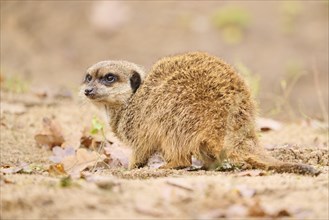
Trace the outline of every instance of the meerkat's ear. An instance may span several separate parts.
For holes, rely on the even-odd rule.
[[[133,73],[131,77],[130,78],[130,84],[133,92],[134,94],[139,87],[141,83],[141,77],[139,73],[135,71],[133,71]]]

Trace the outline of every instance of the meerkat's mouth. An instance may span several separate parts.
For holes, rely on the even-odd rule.
[[[85,96],[91,101],[96,102],[102,101],[105,97],[105,96],[97,94],[98,93],[93,93],[95,94],[89,94]]]

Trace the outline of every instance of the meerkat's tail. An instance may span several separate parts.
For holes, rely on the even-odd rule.
[[[279,173],[294,173],[299,174],[316,176],[322,173],[318,170],[309,165],[298,163],[283,162],[276,159],[272,157],[265,152],[260,153],[262,154],[250,155],[246,156],[244,160],[247,164],[248,164],[253,168],[267,170],[272,170]]]

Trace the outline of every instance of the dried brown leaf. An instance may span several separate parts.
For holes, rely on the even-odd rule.
[[[80,144],[87,148],[90,148],[92,146],[94,139],[94,137],[90,135],[90,129],[89,127],[85,127],[82,132],[82,134],[80,140]]]
[[[74,177],[80,177],[80,172],[89,167],[93,167],[94,166],[99,162],[103,161],[106,158],[105,155],[101,155],[94,151],[89,151],[85,149],[78,149],[75,155],[71,155],[66,157],[62,162],[64,167],[64,170],[69,174]]]
[[[75,155],[75,149],[70,147],[66,148],[64,148],[56,146],[51,150],[53,151],[53,155],[50,157],[49,158],[52,162],[57,163],[59,163],[63,161],[65,157],[67,157],[71,155]]]
[[[11,174],[16,173],[22,170],[22,167],[17,167],[5,166],[7,167],[2,167],[0,168],[0,172],[4,174]]]
[[[4,165],[3,164],[0,168],[0,173],[6,174],[23,173],[32,173],[33,169],[32,171],[31,165],[33,164],[28,164],[24,162],[21,162],[18,166]]]
[[[48,169],[48,173],[52,176],[67,176],[67,173],[65,172],[63,164],[59,163],[55,163],[57,164],[50,165]]]
[[[73,131],[75,132],[70,132],[70,134],[66,136],[64,137],[66,137],[64,143],[62,143],[61,147],[64,148],[71,148],[75,149],[75,150],[79,148],[81,144],[81,140],[82,132],[80,131]]]
[[[58,122],[53,119],[45,118],[43,120],[43,130],[36,134],[34,138],[38,145],[43,146],[47,146],[51,148],[53,148],[55,146],[59,146],[63,144],[64,142],[64,138],[62,133],[62,129]]]
[[[131,150],[128,148],[118,144],[119,143],[115,143],[111,144],[107,143],[104,149],[105,151],[106,156],[109,158],[109,162],[107,163],[111,166],[109,167],[123,167],[128,168],[129,160],[131,154]]]

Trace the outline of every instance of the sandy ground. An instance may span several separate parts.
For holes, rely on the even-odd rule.
[[[94,11],[100,1],[1,1],[1,66],[0,81],[18,78],[30,89],[29,93],[11,94],[1,91],[0,110],[0,167],[18,167],[22,162],[33,167],[32,173],[0,173],[0,219],[106,219],[111,218],[138,219],[171,218],[209,219],[224,217],[236,218],[259,217],[270,218],[329,219],[328,200],[328,126],[308,118],[324,118],[319,99],[328,107],[328,1],[263,1],[210,1],[206,2],[174,1],[123,1],[119,4],[107,1],[107,11]],[[71,137],[74,132],[91,124],[92,117],[99,114],[88,105],[81,104],[75,97],[67,100],[40,100],[30,95],[37,89],[65,86],[71,88],[78,87],[86,68],[93,63],[106,59],[123,59],[135,62],[148,68],[159,58],[171,54],[196,50],[206,51],[222,58],[236,67],[239,63],[247,67],[251,74],[260,77],[258,98],[262,115],[269,114],[281,99],[286,102],[276,117],[290,121],[277,130],[259,133],[262,143],[274,157],[286,161],[308,163],[323,172],[317,177],[251,171],[247,172],[224,172],[169,170],[161,170],[146,168],[130,171],[120,167],[109,169],[99,169],[92,175],[84,178],[71,180],[49,175],[48,168],[52,163],[48,158],[53,154],[51,150],[37,146],[33,136],[40,131],[43,117],[56,118],[61,125],[66,138]],[[213,24],[213,16],[220,9],[230,5],[244,10],[252,18],[244,32],[243,39],[237,44],[228,44],[223,37],[222,31]],[[288,88],[293,75],[301,76],[288,95],[282,93],[282,82],[287,82]],[[97,26],[106,20],[114,22],[115,27],[104,34],[97,31]],[[285,33],[285,19],[292,19],[291,33]],[[92,21],[96,13],[105,16],[96,23]],[[314,83],[315,73],[319,74],[319,84]],[[11,90],[16,90],[15,85],[11,85]],[[17,106],[8,107],[8,102]],[[72,89],[71,93],[76,94],[76,89]]]
[[[208,219],[222,217],[288,217],[316,219],[328,219],[328,133],[311,122],[303,122],[284,124],[279,130],[260,133],[262,143],[275,157],[288,161],[309,163],[322,171],[318,177],[303,176],[292,174],[278,174],[254,171],[244,172],[185,171],[181,170],[161,170],[146,168],[129,171],[123,168],[103,169],[99,170],[89,178],[72,180],[69,184],[64,184],[65,180],[60,177],[52,177],[47,171],[47,167],[52,163],[48,158],[53,154],[49,149],[37,147],[33,136],[40,130],[42,118],[56,116],[66,134],[91,123],[92,116],[97,114],[95,110],[74,100],[55,101],[51,106],[42,104],[34,104],[27,108],[25,112],[19,115],[4,111],[1,115],[1,166],[16,166],[22,162],[40,167],[29,174],[1,174],[1,219],[59,219],[142,218],[179,218]],[[14,101],[18,103],[19,95],[11,96],[2,92],[2,103]]]

